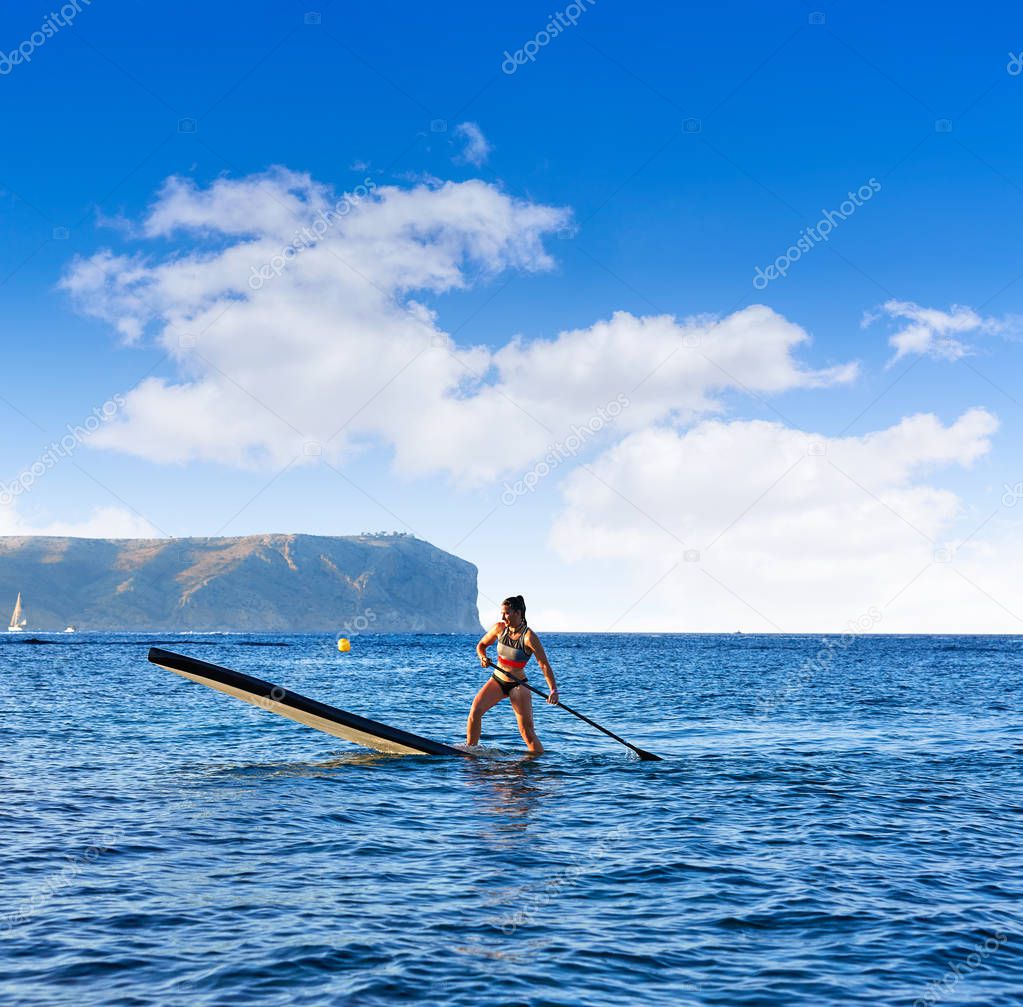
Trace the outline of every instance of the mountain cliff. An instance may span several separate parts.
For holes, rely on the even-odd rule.
[[[312,632],[479,632],[476,567],[421,540],[402,535],[325,536],[270,534],[231,538],[95,539],[47,537],[0,537],[0,617],[4,625],[21,591],[30,631],[59,630],[71,623],[81,630]]]

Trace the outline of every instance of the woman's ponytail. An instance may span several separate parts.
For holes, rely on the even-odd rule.
[[[521,614],[524,621],[526,612],[526,604],[522,595],[507,597],[501,604]]]

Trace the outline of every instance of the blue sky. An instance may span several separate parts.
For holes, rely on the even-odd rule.
[[[458,282],[411,289],[399,277],[387,291],[404,305],[421,304],[458,348],[541,344],[614,315],[726,318],[760,303],[809,339],[771,352],[810,373],[856,364],[843,380],[790,380],[751,395],[749,380],[704,390],[714,405],[696,408],[684,397],[601,435],[512,506],[500,505],[501,486],[528,468],[513,446],[525,433],[505,417],[482,440],[496,461],[483,473],[446,456],[421,470],[400,460],[416,451],[416,386],[405,397],[408,427],[369,428],[330,464],[247,464],[190,447],[180,461],[158,457],[131,407],[116,418],[121,436],[78,447],[16,498],[0,530],[127,533],[144,522],[157,534],[193,535],[409,529],[480,566],[484,618],[502,595],[523,592],[551,628],[837,630],[873,604],[882,608],[939,549],[962,555],[955,576],[936,568],[907,591],[879,628],[1018,631],[1023,602],[1008,575],[1020,511],[999,502],[1023,474],[1018,459],[1023,423],[1019,376],[1023,278],[1016,222],[1023,200],[1018,113],[1023,76],[1008,71],[1023,42],[1019,9],[829,4],[715,4],[689,9],[599,1],[575,6],[575,21],[508,75],[501,64],[571,6],[248,4],[243,12],[183,2],[173,12],[140,3],[91,3],[0,78],[8,140],[0,166],[0,289],[5,333],[0,454],[5,482],[14,480],[72,425],[116,394],[128,396],[147,375],[174,387],[213,376],[196,358],[168,358],[159,318],[131,345],[116,333],[118,305],[71,295],[67,280],[103,250],[150,268],[231,247],[235,237],[213,227],[141,232],[172,176],[202,192],[283,167],[339,194],[367,178],[394,195],[479,180],[499,217],[513,203],[552,211],[530,251],[468,261]],[[816,489],[781,500],[770,472],[753,472],[752,420],[773,424],[781,475],[791,430],[823,439],[859,438],[855,481],[867,508]],[[871,178],[880,190],[762,291],[752,277]],[[895,356],[888,339],[926,311],[941,312],[957,341]],[[33,37],[53,8],[27,3],[0,12],[0,48],[8,54]],[[693,431],[721,422],[732,467],[693,473]],[[734,518],[753,536],[713,566],[708,555],[670,572],[682,549],[701,551]],[[534,374],[510,369],[504,383],[486,368],[465,396],[499,383],[504,404],[528,394]],[[247,362],[244,333],[232,333],[216,372],[237,391]],[[913,431],[873,459],[886,431],[919,414],[934,416],[938,431]],[[302,402],[302,374],[277,365],[283,387],[274,415]],[[911,529],[911,543],[858,532],[890,519]],[[364,406],[354,389],[338,384],[339,423]],[[873,485],[868,475],[904,448],[903,469]],[[471,163],[463,123],[480,132],[490,152]],[[302,322],[259,315],[286,343]],[[736,489],[725,501],[697,489],[719,484],[724,471]],[[366,346],[342,318],[328,339]],[[949,435],[957,419],[978,408],[991,418]],[[602,477],[597,495],[581,489],[581,462]],[[329,290],[305,279],[302,296],[321,307]],[[443,403],[435,403],[434,443],[446,439]],[[805,539],[781,540],[778,527],[817,529]],[[287,357],[314,368],[317,351],[304,347]],[[743,345],[755,355],[759,323],[751,321]],[[510,249],[521,239],[521,212],[506,237]],[[616,371],[616,354],[586,365]],[[631,517],[595,497],[613,493]],[[567,358],[536,353],[536,368]],[[425,194],[410,213],[434,213]],[[571,216],[568,230],[554,224],[554,211]]]

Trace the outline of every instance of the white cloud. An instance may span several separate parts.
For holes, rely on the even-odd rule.
[[[478,124],[471,122],[465,122],[455,126],[454,135],[464,140],[464,146],[456,160],[479,167],[485,163],[493,148],[482,132]]]
[[[706,421],[685,432],[658,427],[633,434],[563,482],[564,507],[550,534],[550,546],[567,561],[611,566],[618,572],[622,614],[636,602],[615,629],[840,631],[873,606],[882,613],[879,631],[1023,631],[1023,588],[1016,575],[1023,552],[1019,531],[999,517],[959,549],[953,531],[966,536],[988,515],[969,520],[957,495],[933,482],[933,473],[945,466],[969,467],[986,454],[998,421],[983,409],[970,409],[947,427],[932,415],[914,415],[891,427],[860,437],[830,438],[763,421]],[[1001,544],[1011,551],[999,557]]]
[[[0,507],[0,536],[48,536],[98,538],[159,538],[165,536],[145,519],[125,508],[109,506],[94,508],[88,518],[78,522],[57,521],[48,523],[34,523],[27,521],[19,515],[14,503]]]
[[[415,474],[443,471],[460,481],[482,483],[522,469],[602,405],[624,393],[632,403],[614,427],[623,433],[663,419],[721,411],[720,393],[731,390],[773,393],[852,380],[855,364],[813,371],[792,355],[809,342],[805,330],[761,305],[721,318],[637,317],[625,312],[549,340],[516,339],[497,349],[458,345],[417,296],[467,289],[509,270],[536,272],[555,267],[542,239],[571,222],[568,211],[519,200],[482,181],[374,189],[307,244],[295,238],[339,203],[334,193],[305,175],[279,169],[241,180],[220,179],[205,189],[178,178],[167,182],[142,226],[154,238],[188,236],[191,252],[119,255],[104,250],[74,263],[63,283],[82,311],[110,322],[129,342],[151,333],[179,366],[179,381],[150,377],[128,393],[118,417],[95,434],[93,444],[165,463],[204,459],[228,464],[281,466],[311,460],[302,450],[314,440],[333,464],[371,442],[391,448],[398,471]],[[288,244],[293,250],[264,281],[257,272]]]
[[[1004,334],[1011,330],[1012,321],[980,316],[975,310],[965,306],[953,305],[949,311],[923,307],[911,302],[888,300],[877,313],[868,313],[862,322],[865,328],[882,315],[899,320],[902,326],[889,337],[889,344],[897,351],[888,363],[889,367],[904,357],[910,355],[926,355],[936,359],[957,360],[972,354],[972,347],[960,338],[967,335]]]

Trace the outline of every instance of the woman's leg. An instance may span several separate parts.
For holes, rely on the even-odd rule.
[[[530,753],[538,755],[543,753],[544,749],[536,734],[533,722],[531,693],[523,687],[516,687],[511,693],[509,698],[517,719],[520,733],[524,740]]]
[[[479,742],[482,718],[485,713],[503,699],[504,695],[500,687],[491,677],[480,689],[472,703],[467,721],[466,738],[467,745],[474,746]]]

